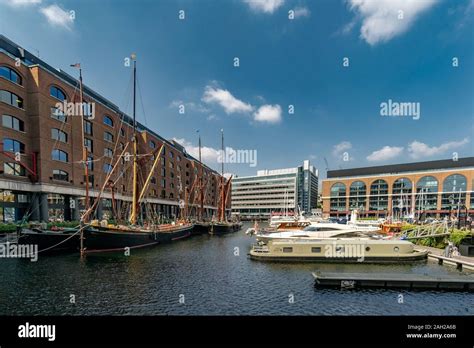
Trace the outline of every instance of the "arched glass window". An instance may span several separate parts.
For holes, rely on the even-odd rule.
[[[52,128],[51,131],[51,136],[53,140],[61,141],[62,142],[67,143],[67,133],[56,128]]]
[[[350,185],[350,189],[349,206],[352,211],[354,209],[365,210],[366,204],[366,184],[361,181],[355,181]]]
[[[113,150],[109,148],[104,148],[104,156],[111,158],[113,157]]]
[[[0,101],[10,105],[18,108],[23,109],[24,105],[23,103],[23,99],[17,95],[9,91],[5,90],[0,90]]]
[[[399,178],[393,183],[392,190],[392,209],[396,212],[403,214],[407,214],[411,208],[411,201],[412,185],[411,181],[407,178]]]
[[[0,76],[7,79],[12,82],[13,82],[19,85],[22,85],[22,79],[21,77],[16,71],[9,67],[5,66],[0,66]]]
[[[50,89],[50,96],[51,96],[59,100],[63,101],[67,99],[66,96],[66,95],[62,90],[55,86],[51,86]]]
[[[114,126],[114,122],[113,122],[112,118],[106,115],[105,115],[103,119],[103,122],[104,124],[109,126],[112,127]]]
[[[437,210],[437,202],[438,182],[436,178],[432,176],[425,176],[418,180],[416,187],[416,210]]]
[[[68,173],[62,170],[54,169],[53,172],[53,179],[56,180],[65,181],[69,181],[69,178]]]
[[[384,180],[380,179],[375,181],[371,184],[370,190],[369,210],[374,211],[386,211],[388,208],[388,183]]]
[[[25,151],[25,145],[22,143],[14,139],[6,138],[4,138],[3,141],[3,151],[6,151],[14,153],[24,153]]]
[[[154,141],[150,140],[149,145],[152,149],[155,149],[156,147],[156,143]]]
[[[443,184],[442,204],[442,209],[448,210],[451,209],[457,209],[459,204],[464,205],[466,201],[466,195],[467,181],[465,176],[460,174],[452,174],[444,179]]]
[[[52,159],[57,161],[68,162],[68,153],[65,152],[61,150],[57,149],[53,149],[52,152]]]
[[[3,115],[2,118],[2,125],[5,127],[19,131],[24,131],[24,122],[21,120],[13,116],[7,115]]]
[[[346,186],[342,183],[336,183],[331,187],[330,194],[330,210],[333,211],[346,211]]]

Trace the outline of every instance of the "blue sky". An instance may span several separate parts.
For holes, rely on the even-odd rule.
[[[244,163],[226,165],[226,171],[241,175],[252,175],[259,169],[292,168],[308,158],[320,171],[321,177],[325,177],[325,157],[331,169],[450,158],[455,151],[461,157],[474,155],[474,0],[212,0],[186,1],[104,0],[98,1],[0,0],[0,32],[54,66],[75,74],[68,64],[79,62],[83,65],[85,83],[130,113],[130,69],[123,66],[124,58],[133,52],[137,53],[141,101],[138,108],[138,119],[168,139],[177,138],[195,155],[198,128],[202,136],[205,162],[218,169],[216,150],[220,148],[220,129],[225,131],[226,145],[236,150],[257,150],[257,167]],[[389,117],[380,115],[380,104],[389,101],[419,103],[419,118],[408,116]],[[294,114],[288,114],[288,105],[294,105]],[[185,114],[179,114],[180,105],[185,105]],[[239,67],[234,67],[234,58],[239,58]],[[349,58],[349,66],[343,66],[344,58]],[[457,58],[458,66],[453,67],[453,58]],[[182,9],[186,18],[178,18]],[[290,11],[294,11],[294,19],[290,19]]]

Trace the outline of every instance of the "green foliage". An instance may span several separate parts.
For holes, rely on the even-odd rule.
[[[469,231],[464,231],[456,229],[450,234],[449,238],[449,242],[450,241],[458,247],[462,240],[471,235]]]
[[[12,223],[8,223],[6,224],[0,224],[0,231],[1,233],[5,233],[16,232],[17,228],[17,225]]]
[[[62,222],[51,222],[47,224],[47,228],[49,229],[53,227],[57,227],[70,228],[79,226],[80,222],[76,221],[64,221]]]

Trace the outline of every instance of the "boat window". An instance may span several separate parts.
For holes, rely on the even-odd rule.
[[[396,252],[400,251],[399,250],[399,247],[397,246],[395,246],[393,250]]]
[[[320,253],[321,251],[321,247],[312,247],[311,250],[312,253]]]
[[[368,245],[365,249],[366,252],[369,252],[370,251],[370,247]]]
[[[291,247],[283,247],[283,252],[285,253],[289,253],[293,252],[293,248]]]

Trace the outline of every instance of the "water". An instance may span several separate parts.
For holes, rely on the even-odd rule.
[[[115,254],[87,256],[82,262],[77,254],[52,256],[41,256],[36,263],[28,260],[0,259],[1,274],[0,283],[0,315],[272,315],[474,315],[474,294],[459,292],[416,291],[375,289],[363,290],[315,289],[311,272],[318,270],[364,272],[395,272],[459,275],[458,271],[449,266],[439,266],[433,262],[421,263],[414,265],[389,265],[295,264],[267,263],[250,260],[246,255],[254,239],[245,235],[246,225],[239,233],[219,237],[213,236],[198,236],[171,244],[159,246],[155,248],[133,251],[130,257]],[[70,304],[70,295],[75,295],[76,304]],[[240,256],[234,256],[235,248],[239,248]],[[398,303],[400,293],[404,303]],[[289,302],[292,295],[295,303]]]

